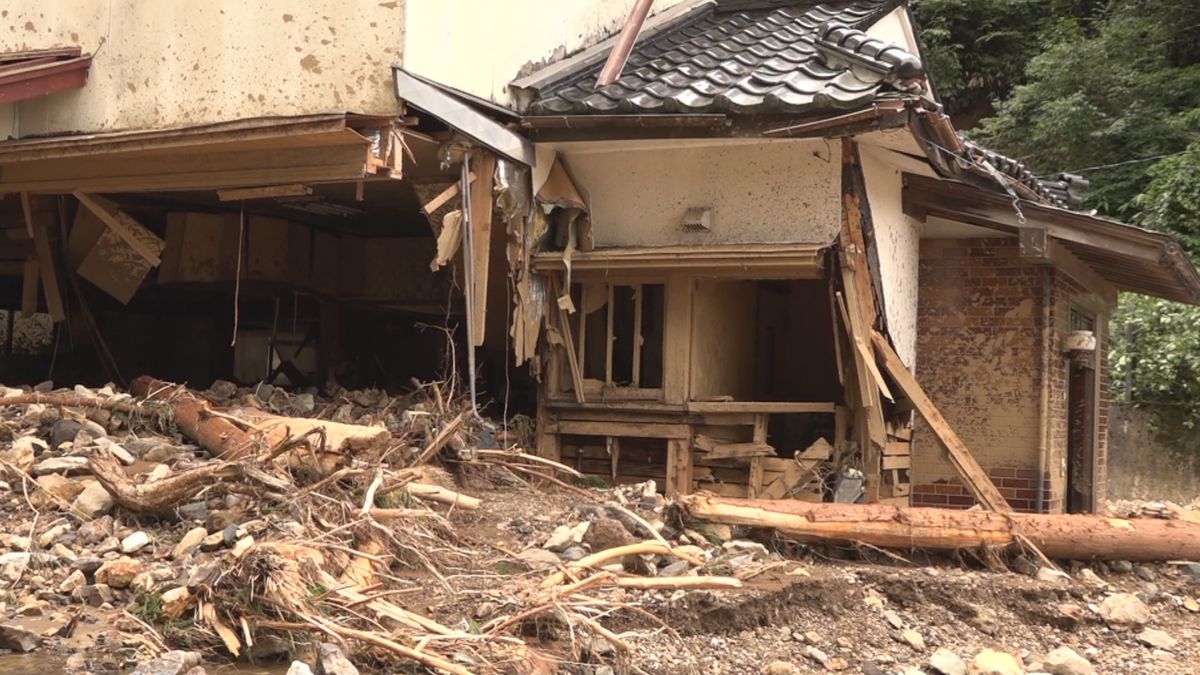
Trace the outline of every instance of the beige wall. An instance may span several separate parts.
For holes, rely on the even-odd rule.
[[[693,245],[743,243],[826,243],[834,239],[840,226],[839,184],[840,172],[837,146],[820,141],[709,140],[630,143],[576,143],[561,147],[573,176],[589,202],[597,247]],[[711,232],[685,232],[679,223],[688,207],[707,207],[713,209]]]
[[[885,160],[891,154],[868,145],[860,145],[860,154],[874,228],[888,329],[901,359],[910,367],[915,366],[918,295],[919,224],[903,213],[901,198],[902,194],[901,169]]]
[[[690,395],[693,399],[720,396],[731,396],[736,400],[753,400],[757,327],[757,284],[753,281],[702,280],[693,280],[692,307],[691,388]]]
[[[570,55],[619,31],[635,0],[571,0],[552,2],[532,0],[408,0],[406,7],[408,32],[404,58],[406,69],[478,96],[501,102],[508,101],[507,83],[546,64]],[[677,4],[682,0],[657,0],[652,7],[655,14]]]
[[[396,113],[390,66],[401,60],[404,37],[405,2],[369,0],[311,0],[301,3],[285,0],[186,2],[179,0],[8,0],[0,11],[0,52],[74,45],[96,54],[86,87],[19,103],[17,126],[20,135],[193,125],[240,118],[325,112]],[[12,122],[0,128],[1,137],[12,135]]]

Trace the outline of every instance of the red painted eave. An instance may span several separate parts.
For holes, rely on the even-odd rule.
[[[85,86],[93,55],[83,55],[78,47],[0,54],[0,105]]]

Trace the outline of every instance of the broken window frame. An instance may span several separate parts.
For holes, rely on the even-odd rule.
[[[636,400],[661,401],[664,395],[663,381],[665,377],[666,346],[665,331],[667,312],[667,288],[670,281],[663,276],[611,277],[587,277],[572,279],[572,294],[576,311],[568,315],[570,326],[570,341],[582,380],[584,397],[587,401]],[[633,340],[631,380],[629,384],[614,383],[614,301],[617,287],[633,287]],[[605,298],[604,306],[596,311],[603,311],[605,328],[608,344],[605,350],[603,365],[603,379],[586,378],[589,345],[586,333],[586,310],[582,301],[585,287],[602,287]],[[647,286],[659,286],[661,290],[661,312],[658,318],[663,336],[659,345],[660,372],[658,387],[642,387],[642,368],[646,347],[646,320],[643,315]],[[564,399],[574,396],[574,378],[566,366],[568,359],[564,350],[555,350],[556,372],[552,379],[555,398]]]

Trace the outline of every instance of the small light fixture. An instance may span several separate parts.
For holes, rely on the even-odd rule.
[[[712,209],[704,207],[691,207],[686,210],[681,223],[682,227],[685,231],[696,232],[706,232],[711,231],[712,215]]]
[[[1095,352],[1097,344],[1096,336],[1093,331],[1083,330],[1079,330],[1069,333],[1064,340],[1064,351],[1071,353],[1088,353]]]

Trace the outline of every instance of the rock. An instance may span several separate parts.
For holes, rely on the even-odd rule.
[[[560,553],[560,557],[565,561],[577,561],[585,557],[588,552],[584,547],[576,545],[577,546],[571,546]],[[686,561],[683,561],[685,564],[686,569]]]
[[[106,562],[96,571],[95,576],[97,584],[104,584],[112,588],[119,589],[129,588],[135,577],[142,572],[143,566],[141,562],[127,557],[121,557]]]
[[[1140,626],[1149,622],[1151,615],[1149,607],[1134,595],[1127,593],[1117,593],[1104,599],[1099,606],[1099,613],[1104,620],[1110,624],[1121,626]]]
[[[63,535],[71,531],[71,525],[68,523],[60,523],[40,535],[37,541],[38,545],[42,548],[48,548]]]
[[[559,564],[560,560],[558,556],[552,552],[544,549],[536,548],[532,548],[518,553],[517,558],[528,564],[533,568],[540,568],[553,566]]]
[[[150,537],[145,531],[138,531],[121,540],[121,552],[128,554],[133,553],[138,551],[150,544]]]
[[[732,527],[726,524],[710,523],[705,523],[705,529],[706,533],[716,538],[722,542],[732,539]]]
[[[198,652],[175,651],[169,651],[154,660],[141,664],[128,675],[183,675],[199,665],[202,657]]]
[[[92,482],[78,495],[72,505],[73,509],[82,516],[89,519],[95,519],[105,515],[114,507],[115,501],[112,495],[98,482]]]
[[[794,675],[802,672],[792,664],[784,661],[773,661],[765,666],[761,671],[763,675]]]
[[[967,671],[967,665],[959,656],[947,649],[943,648],[939,648],[933,653],[928,662],[929,667],[942,675],[966,675]]]
[[[1088,661],[1070,648],[1065,646],[1054,649],[1042,660],[1042,666],[1045,671],[1053,675],[1094,675],[1094,669]]]
[[[289,668],[284,675],[314,675],[312,669],[305,663],[301,661],[293,661]]]
[[[906,628],[906,624],[902,618],[895,612],[891,610],[888,610],[883,613],[884,620],[895,629],[900,630]]]
[[[1133,568],[1133,574],[1140,579],[1147,582],[1152,582],[1156,579],[1154,573],[1148,566],[1138,565]]]
[[[102,559],[95,557],[89,556],[79,558],[71,565],[74,569],[82,572],[86,575],[94,574],[104,563]]]
[[[57,474],[49,474],[37,478],[36,483],[45,491],[59,500],[69,503],[74,499],[85,489],[85,485],[79,481],[75,481]]]
[[[50,440],[49,447],[56,450],[65,443],[73,442],[81,429],[83,429],[83,424],[78,421],[69,419],[60,419],[52,424],[49,435]]]
[[[571,529],[566,526],[558,526],[549,536],[542,545],[544,549],[555,552],[561,552],[573,544],[572,533]]]
[[[188,531],[175,546],[172,552],[172,557],[177,560],[189,555],[197,549],[208,535],[207,530],[202,527],[197,527]]]
[[[1132,572],[1133,566],[1131,562],[1127,561],[1108,561],[1107,565],[1110,571],[1119,574],[1127,574]]]
[[[81,571],[76,569],[59,585],[58,589],[60,593],[68,594],[72,593],[75,589],[83,586],[87,584],[87,576]]]
[[[967,671],[968,675],[1024,675],[1024,669],[1015,657],[1009,654],[989,649],[983,649],[972,661]]]
[[[248,654],[252,663],[284,661],[290,659],[291,643],[276,635],[268,634],[256,637],[254,643],[250,648]]]
[[[1013,571],[1028,576],[1035,576],[1041,567],[1025,555],[1018,555],[1012,560],[1010,566]]]
[[[38,634],[19,626],[4,623],[0,628],[0,649],[6,649],[16,653],[25,653],[35,650],[40,646],[42,639]]]
[[[31,471],[34,476],[41,476],[54,473],[69,475],[75,475],[88,473],[87,465],[88,461],[86,457],[72,456],[47,458],[33,465]]]
[[[1088,587],[1101,589],[1105,588],[1109,585],[1101,579],[1091,568],[1084,567],[1076,573],[1076,577],[1079,582]]]
[[[245,512],[239,509],[221,509],[210,512],[206,519],[206,528],[211,532],[218,532],[223,531],[228,528],[240,524],[245,518]]]
[[[207,520],[209,515],[208,507],[206,501],[198,501],[185,504],[177,508],[177,512],[180,518],[183,519],[202,522]]]
[[[1158,649],[1169,650],[1177,646],[1177,640],[1165,632],[1157,629],[1150,628],[1146,628],[1137,635],[1138,640],[1147,646]]]
[[[113,530],[113,520],[111,516],[104,515],[88,522],[80,525],[78,531],[78,537],[81,543],[88,545],[92,545],[101,541],[110,536]]]
[[[926,650],[926,644],[923,637],[918,631],[911,629],[905,629],[900,634],[900,639],[915,651],[920,652]]]
[[[679,559],[670,562],[666,565],[658,570],[658,576],[667,577],[678,576],[685,575],[690,569],[690,563],[685,560]]]
[[[128,466],[134,463],[137,459],[129,451],[119,444],[114,442],[107,438],[100,438],[96,440],[96,446],[109,453],[120,461],[123,465]]]
[[[1190,562],[1178,566],[1179,571],[1188,579],[1193,583],[1200,584],[1200,563]]]
[[[184,675],[207,675],[207,671],[201,666],[196,666],[186,672]]]
[[[156,464],[146,476],[145,483],[152,483],[160,481],[171,475],[171,468],[164,464]]]
[[[722,543],[723,550],[740,554],[749,553],[757,560],[764,560],[769,558],[769,552],[763,544],[756,542],[745,540],[732,540]]]
[[[596,552],[636,543],[636,539],[618,520],[610,518],[601,518],[592,522],[584,534],[581,541],[589,547],[592,552]]]
[[[322,643],[319,647],[315,675],[359,675],[359,671],[346,657],[338,646],[330,643]]]
[[[806,657],[823,665],[828,661],[829,657],[824,651],[812,645],[810,645],[804,648],[804,653]]]
[[[76,653],[69,656],[64,664],[64,672],[73,674],[80,673],[84,673],[89,670],[86,656],[81,653]]]
[[[1039,581],[1061,585],[1066,585],[1070,583],[1071,577],[1064,572],[1048,567],[1040,567],[1034,577]]]

